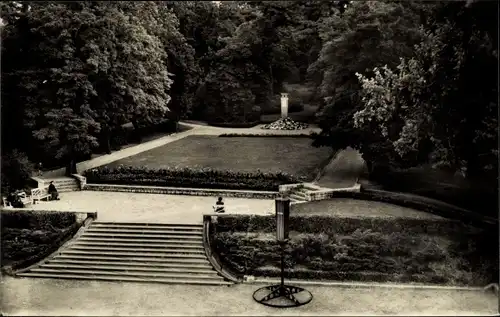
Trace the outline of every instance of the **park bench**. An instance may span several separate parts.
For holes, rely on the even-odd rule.
[[[48,193],[48,187],[45,187],[41,188],[36,188],[31,190],[31,197],[34,205],[35,205],[37,200],[43,201],[41,200],[47,200],[47,202],[50,198],[51,194]]]

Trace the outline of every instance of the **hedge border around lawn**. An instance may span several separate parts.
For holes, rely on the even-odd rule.
[[[63,212],[66,213],[71,213],[75,215],[75,222],[70,226],[68,228],[65,233],[61,235],[50,244],[46,246],[44,250],[37,254],[35,254],[28,258],[16,261],[7,266],[2,267],[2,272],[6,274],[11,276],[15,275],[16,271],[22,270],[39,262],[50,255],[55,252],[68,241],[72,239],[74,236],[89,218],[94,218],[95,214],[88,213],[86,219],[82,221],[78,221],[78,212],[70,212]],[[27,213],[54,213],[54,211],[25,210],[24,210],[18,212]]]
[[[274,173],[263,172],[259,171],[251,173],[245,172],[237,172],[229,170],[218,170],[207,168],[201,168],[197,169],[189,168],[181,168],[150,169],[143,167],[121,166],[115,168],[111,168],[104,166],[85,171],[84,175],[88,184],[105,184],[128,185],[163,187],[188,188],[195,188],[235,190],[270,191],[279,191],[279,185],[295,183],[305,180],[305,176],[297,176],[282,172]]]
[[[304,133],[296,134],[247,134],[229,133],[225,133],[227,134],[222,134],[217,137],[263,137],[282,138],[286,137],[289,138],[308,138],[312,139],[312,135]],[[295,130],[287,130],[290,131],[297,131]]]
[[[206,123],[210,126],[225,128],[252,128],[260,124],[260,121],[253,121],[255,122],[241,123],[232,123],[212,122],[208,122]]]

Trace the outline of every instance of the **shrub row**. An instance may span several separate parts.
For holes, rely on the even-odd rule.
[[[30,229],[47,230],[66,228],[72,225],[76,220],[76,214],[68,212],[60,213],[62,212],[46,211],[24,211],[20,212],[16,211],[2,211],[1,216],[1,225],[2,229],[5,228]]]
[[[208,168],[198,169],[185,168],[179,169],[154,169],[120,166],[116,168],[103,167],[86,171],[85,174],[88,183],[135,185],[150,186],[187,187],[199,188],[222,189],[244,189],[274,191],[278,190],[280,185],[301,182],[303,178],[298,177],[284,173],[266,173],[260,172],[248,173],[207,169]]]
[[[250,128],[254,127],[260,123],[260,121],[253,121],[251,122],[208,122],[208,123],[210,126],[227,128]]]
[[[306,133],[289,135],[285,134],[243,134],[233,133],[229,133],[227,134],[222,134],[218,136],[221,137],[268,137],[277,138],[284,137],[291,138],[289,137],[298,138],[311,138],[311,135]]]
[[[76,220],[76,215],[72,213],[34,212],[24,212],[14,212],[2,213],[2,220],[7,220],[7,222],[2,222],[1,243],[2,241],[1,256],[3,265],[8,264],[12,270],[16,270],[30,266],[41,260],[57,250],[60,246],[77,232],[81,225]],[[18,224],[16,220],[20,221]]]
[[[473,228],[468,227],[456,221],[444,220],[435,220],[408,218],[393,218],[389,219],[379,218],[337,218],[316,215],[310,216],[295,216],[291,215],[289,226],[290,231],[313,233],[336,234],[351,234],[361,228],[384,232],[406,232],[414,234],[449,235],[462,234],[465,232],[478,232]],[[265,232],[270,233],[276,231],[276,221],[274,216],[244,215],[227,215],[219,217],[216,227],[217,232]]]
[[[482,285],[490,281],[491,276],[483,276],[478,280],[473,280],[471,275],[464,274],[470,267],[468,262],[462,258],[457,261],[450,261],[450,257],[456,256],[456,252],[447,248],[440,238],[422,235],[418,236],[404,232],[386,233],[363,229],[359,229],[349,235],[337,234],[295,234],[290,236],[290,240],[286,247],[285,266],[290,272],[289,277],[302,278],[324,278],[343,279],[355,276],[367,278],[381,278],[385,281],[401,281],[445,283],[467,285],[478,283]],[[215,247],[224,264],[233,268],[241,274],[258,276],[278,270],[280,261],[279,248],[271,234],[257,234],[224,232],[215,234]],[[462,266],[454,265],[461,262]]]

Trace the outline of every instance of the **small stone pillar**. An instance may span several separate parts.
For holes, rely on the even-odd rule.
[[[286,93],[281,93],[281,117],[284,118],[288,117],[288,94]]]

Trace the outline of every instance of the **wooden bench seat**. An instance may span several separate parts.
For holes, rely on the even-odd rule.
[[[48,187],[43,187],[45,188],[36,188],[31,190],[31,198],[34,204],[36,204],[36,201],[39,200],[41,201],[44,200],[48,201],[50,199],[51,195],[51,194],[48,193]]]

